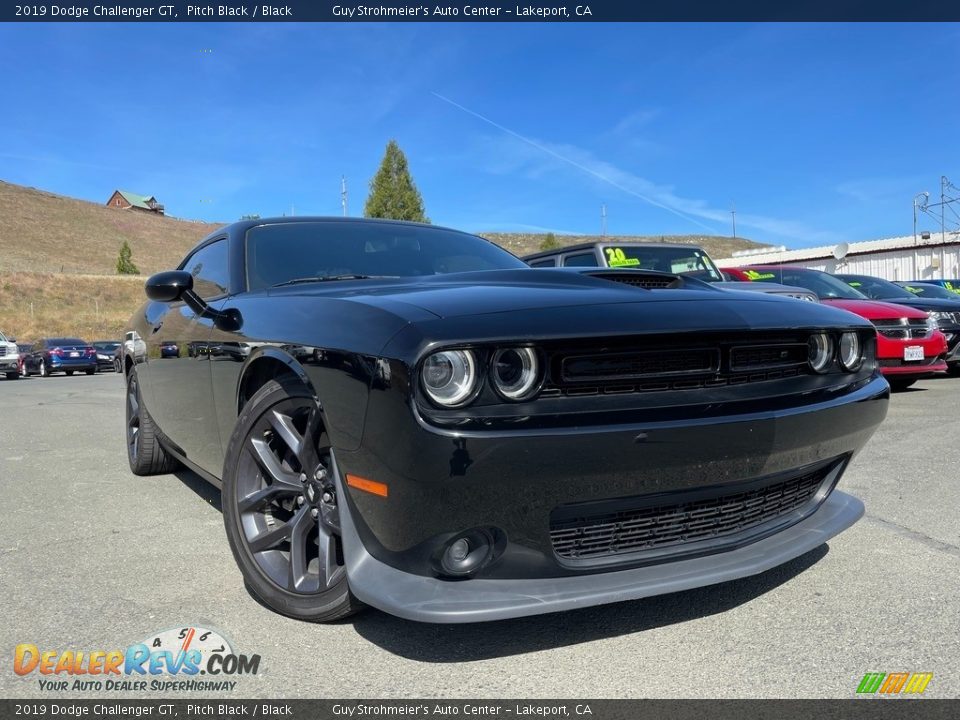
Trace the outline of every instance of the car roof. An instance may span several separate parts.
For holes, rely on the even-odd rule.
[[[678,243],[642,242],[600,241],[590,242],[567,246],[546,251],[541,251],[523,256],[523,259],[531,259],[556,255],[574,251],[593,249],[604,246],[623,247],[658,248],[687,249],[695,249],[704,252],[702,247],[696,244]]]

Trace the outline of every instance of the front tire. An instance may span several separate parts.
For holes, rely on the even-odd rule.
[[[7,372],[5,377],[9,380],[17,380],[19,377],[19,372]]]
[[[46,378],[50,377],[51,373],[44,360],[42,358],[39,364],[39,372],[40,376]]]
[[[91,376],[89,375],[94,375],[97,371],[95,367],[94,369],[89,369],[85,370],[86,375]]]
[[[914,379],[910,379],[888,378],[888,383],[890,384],[891,390],[897,392],[905,390],[915,384],[918,380]]]
[[[946,373],[952,377],[956,377],[960,376],[960,363],[949,364]]]
[[[297,381],[268,381],[244,407],[229,443],[224,466],[222,500],[224,521],[229,544],[249,590],[273,611],[298,619],[314,622],[327,622],[350,616],[363,606],[349,591],[342,551],[331,454],[318,403],[309,390]]]
[[[143,403],[136,372],[131,371],[127,380],[126,415],[126,437],[130,469],[135,474],[141,476],[170,473],[179,467],[179,462],[169,455],[159,443],[157,428]]]

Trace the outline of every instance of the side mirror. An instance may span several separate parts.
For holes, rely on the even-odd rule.
[[[180,300],[185,293],[193,289],[193,276],[187,271],[165,271],[152,276],[146,281],[145,292],[149,299],[159,302],[174,302]]]

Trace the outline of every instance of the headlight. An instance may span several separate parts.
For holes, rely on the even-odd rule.
[[[464,403],[471,398],[477,386],[476,362],[473,353],[468,350],[452,350],[434,353],[425,360],[421,372],[421,379],[423,387],[428,396],[437,404],[448,407],[455,407]]]
[[[928,313],[928,317],[936,322],[938,326],[953,324],[957,323],[957,314],[950,312],[933,311]]]
[[[856,332],[844,332],[840,338],[838,359],[843,369],[849,372],[853,372],[860,368],[863,361],[862,348],[859,336]]]
[[[506,399],[516,401],[527,399],[536,392],[539,382],[539,363],[535,351],[530,348],[507,348],[498,350],[493,356],[492,371],[494,385],[499,394]]]
[[[832,360],[833,352],[832,342],[829,336],[823,333],[819,333],[810,337],[808,341],[808,361],[811,367],[815,372],[820,373],[826,372]]]

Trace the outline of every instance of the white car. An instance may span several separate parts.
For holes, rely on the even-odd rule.
[[[0,331],[0,373],[5,373],[8,380],[18,379],[20,374],[19,355],[19,351],[15,342],[8,340]]]

